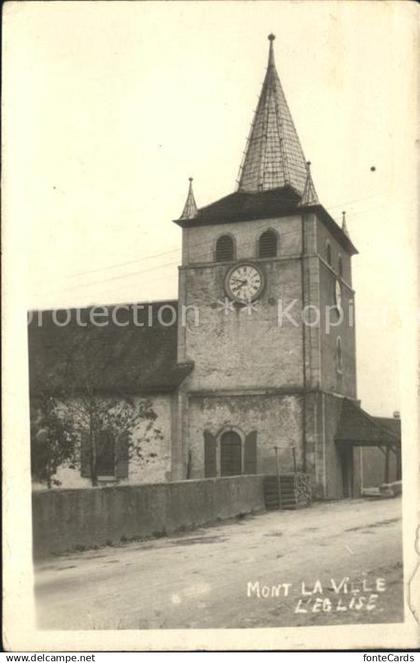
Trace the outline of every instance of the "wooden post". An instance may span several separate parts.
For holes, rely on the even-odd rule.
[[[386,447],[385,460],[385,472],[384,483],[389,483],[389,467],[390,451],[390,447],[388,446]]]
[[[396,475],[397,480],[401,480],[402,476],[401,459],[401,447],[397,447],[396,451],[397,459],[397,477]]]
[[[295,446],[292,447],[293,463],[293,470],[296,475],[297,472],[296,453],[296,449]]]
[[[277,484],[278,496],[278,508],[280,509],[282,508],[281,491],[280,469],[279,464],[279,458],[278,453],[279,449],[276,445],[274,448],[275,449],[276,463]]]

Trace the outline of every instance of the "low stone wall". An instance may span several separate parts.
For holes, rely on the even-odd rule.
[[[33,493],[33,551],[36,558],[69,551],[116,543],[127,540],[151,536],[159,536],[199,526],[242,514],[264,510],[263,475],[249,476],[183,481],[170,483],[110,486],[97,488],[44,490]]]

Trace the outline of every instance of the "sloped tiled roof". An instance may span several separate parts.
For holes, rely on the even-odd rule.
[[[384,428],[389,430],[393,434],[399,437],[401,436],[401,419],[394,417],[372,417],[377,424]]]
[[[285,210],[296,209],[300,199],[298,195],[289,187],[283,187],[281,188],[257,193],[237,192],[228,195],[198,210],[195,218],[189,220],[179,219],[179,225],[202,225],[206,222],[213,222],[217,223],[219,219],[223,222],[235,220],[242,220],[247,217],[252,218],[257,218],[260,216],[268,216],[277,214],[279,210]]]
[[[376,417],[372,417],[359,406],[346,398],[343,398],[341,414],[338,429],[334,440],[339,443],[345,443],[357,446],[398,446],[401,442],[400,435],[396,429],[392,430],[388,425],[384,425],[383,418]]]
[[[62,392],[77,392],[87,388],[100,392],[124,392],[137,393],[174,391],[192,369],[192,364],[177,364],[177,324],[164,325],[172,319],[171,309],[162,310],[162,325],[157,316],[158,308],[169,304],[177,310],[177,301],[133,305],[116,305],[100,308],[106,311],[106,316],[93,318],[108,323],[102,327],[91,324],[92,307],[55,312],[51,311],[40,311],[42,324],[39,324],[38,313],[33,314],[28,329],[29,371],[30,389],[32,394],[43,392],[58,394]],[[59,322],[64,322],[69,314],[70,324],[59,326],[54,321],[54,315]],[[132,324],[134,320],[143,323],[143,327]]]
[[[256,109],[239,174],[238,183],[238,190],[252,192],[262,191],[290,185],[295,188],[298,193],[302,195],[305,186],[306,176],[305,158],[281,84],[276,68],[274,58],[273,41],[275,37],[271,33],[268,37],[270,41],[268,64],[258,104]]]

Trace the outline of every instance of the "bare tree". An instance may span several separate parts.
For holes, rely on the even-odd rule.
[[[78,441],[77,434],[68,419],[59,414],[54,399],[46,395],[40,395],[35,405],[31,407],[31,468],[32,478],[42,484],[46,484],[50,488],[54,485],[60,485],[54,477],[57,471],[58,467],[66,463],[73,465],[76,460]]]

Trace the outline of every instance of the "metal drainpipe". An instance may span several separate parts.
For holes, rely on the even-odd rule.
[[[302,358],[303,380],[302,418],[302,454],[303,458],[302,467],[303,472],[306,472],[306,449],[307,445],[306,434],[306,391],[307,387],[306,364],[306,326],[304,321],[302,318]],[[302,312],[305,305],[305,286],[304,279],[305,275],[304,268],[305,246],[305,232],[304,228],[305,220],[303,213],[301,216],[301,286],[302,308]]]

